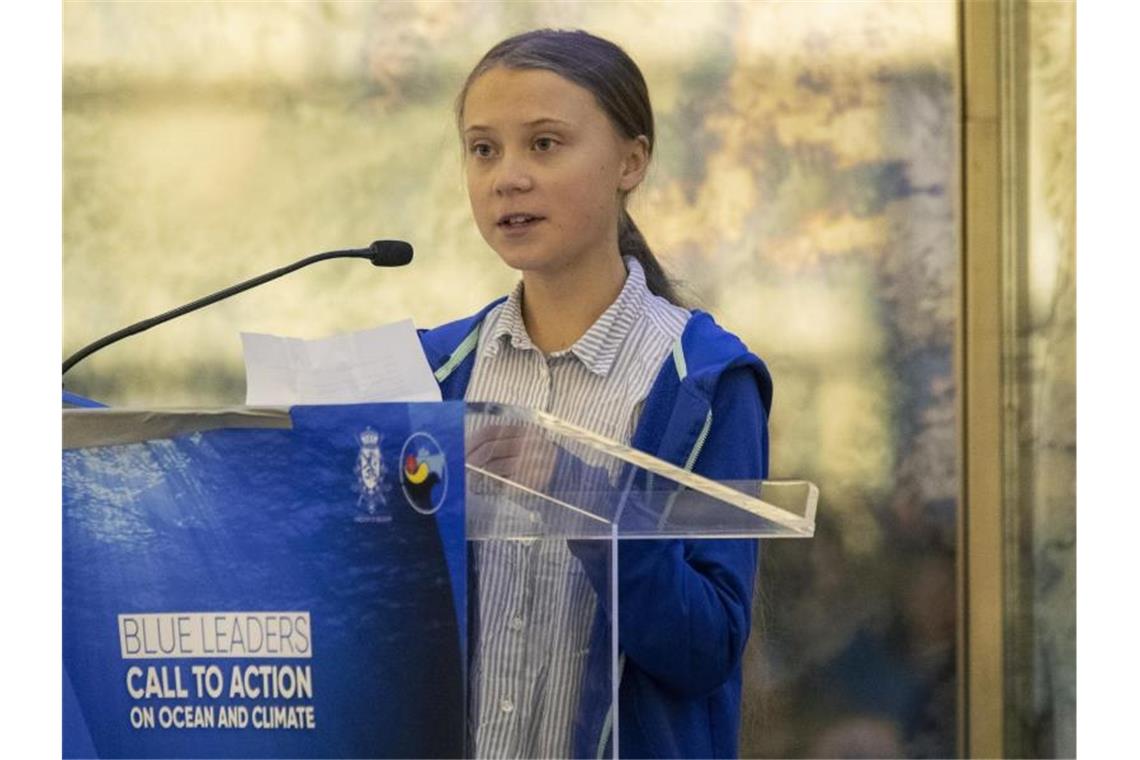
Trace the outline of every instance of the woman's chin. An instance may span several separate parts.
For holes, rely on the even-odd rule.
[[[495,250],[499,257],[508,267],[523,272],[541,272],[557,270],[563,262],[559,262],[557,258],[548,252],[529,250],[525,250],[518,247],[510,247],[500,246]]]

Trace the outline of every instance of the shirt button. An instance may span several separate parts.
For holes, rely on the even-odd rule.
[[[524,625],[524,619],[520,616],[514,616],[509,623],[509,628],[514,631],[518,631],[522,629]]]
[[[508,714],[514,711],[514,704],[512,700],[508,698],[504,698],[500,700],[499,706],[502,712]]]

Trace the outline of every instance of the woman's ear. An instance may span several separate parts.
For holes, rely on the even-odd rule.
[[[650,154],[648,138],[644,135],[639,135],[633,140],[625,142],[627,149],[622,162],[622,170],[619,182],[619,189],[626,194],[636,188],[644,178],[648,167]]]

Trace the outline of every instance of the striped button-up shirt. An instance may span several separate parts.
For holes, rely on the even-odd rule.
[[[494,541],[481,543],[475,549],[480,627],[471,662],[471,721],[477,757],[566,757],[571,751],[571,730],[577,707],[596,599],[581,567],[562,541]],[[660,368],[684,329],[690,313],[649,292],[640,263],[626,256],[627,279],[618,297],[578,341],[567,350],[545,355],[531,342],[522,317],[522,282],[503,304],[489,312],[480,330],[475,367],[465,398],[469,401],[491,401],[539,409],[613,440],[629,443],[642,407]]]

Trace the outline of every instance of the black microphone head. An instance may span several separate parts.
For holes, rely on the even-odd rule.
[[[371,254],[371,263],[376,266],[392,267],[405,265],[411,262],[413,255],[413,248],[409,242],[396,240],[379,240],[373,242],[368,249]]]

